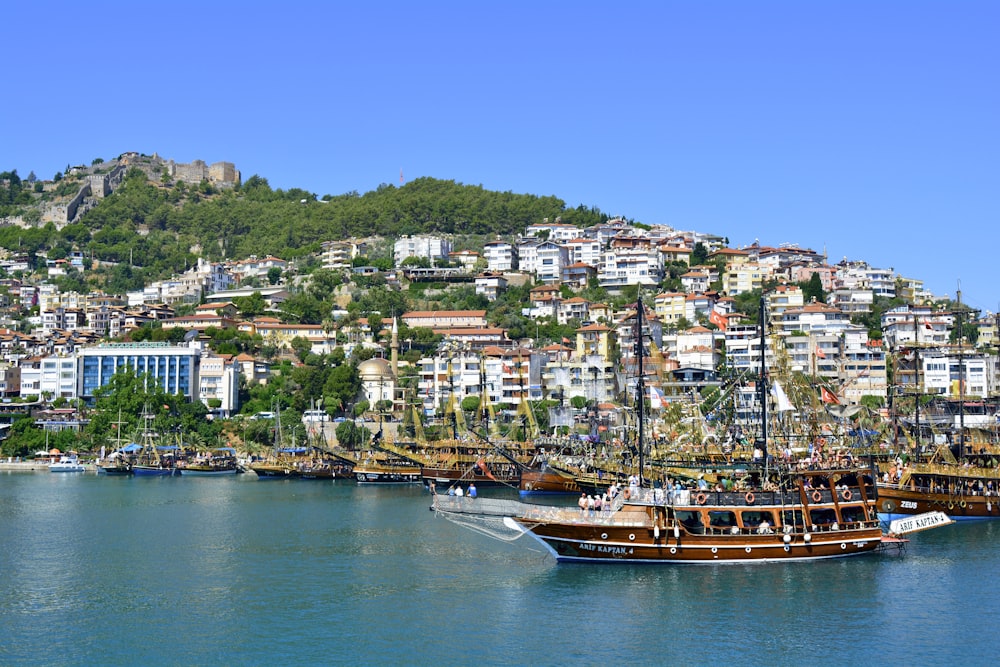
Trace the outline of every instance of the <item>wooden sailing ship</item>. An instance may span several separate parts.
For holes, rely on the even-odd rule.
[[[953,520],[990,519],[1000,518],[1000,454],[992,448],[983,447],[975,453],[964,456],[960,462],[947,447],[941,446],[930,459],[910,461],[898,467],[896,463],[889,464],[879,485],[879,511],[882,518],[887,521],[940,510]]]
[[[757,444],[764,448],[764,457],[747,468],[735,486],[723,485],[708,490],[703,480],[694,488],[668,480],[649,487],[643,478],[642,335],[641,299],[637,321],[638,374],[637,408],[639,471],[619,492],[614,484],[599,504],[582,495],[579,508],[535,505],[512,501],[435,495],[432,508],[443,516],[467,525],[488,523],[493,535],[507,540],[529,535],[559,561],[701,563],[823,559],[870,553],[899,538],[884,535],[877,514],[877,489],[873,471],[854,469],[801,470],[774,465],[766,454],[766,392],[761,385],[762,435]],[[764,322],[762,302],[761,331],[761,384],[763,379]]]

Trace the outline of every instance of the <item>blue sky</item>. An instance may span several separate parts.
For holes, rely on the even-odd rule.
[[[40,2],[5,6],[0,36],[7,57],[0,110],[0,169],[49,178],[66,166],[133,150],[179,160],[233,161],[246,177],[259,173],[275,188],[302,188],[320,195],[369,190],[426,175],[502,191],[550,195],[643,222],[726,235],[733,245],[793,243],[828,253],[832,263],[848,256],[922,280],[936,294],[954,296],[960,280],[964,301],[993,312],[1000,304],[993,264],[1000,244],[1000,81],[1000,2],[585,2],[189,2]]]

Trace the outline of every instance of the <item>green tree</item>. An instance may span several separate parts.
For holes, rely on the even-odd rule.
[[[326,405],[333,405],[346,406],[352,404],[361,390],[361,382],[356,367],[350,364],[343,364],[331,369],[327,376],[322,390]]]
[[[800,283],[803,293],[803,298],[807,303],[813,301],[825,303],[826,299],[826,294],[823,288],[822,281],[818,273],[814,271],[809,280],[804,283]]]
[[[307,355],[311,352],[312,344],[307,338],[300,336],[295,336],[290,343],[292,349],[300,361],[304,361]]]
[[[260,291],[255,291],[247,297],[234,297],[233,302],[239,311],[240,315],[246,318],[252,318],[262,315],[266,310],[267,305],[265,300]]]
[[[708,257],[708,252],[706,246],[701,242],[696,242],[692,251],[689,264],[693,266],[703,265],[707,263]]]

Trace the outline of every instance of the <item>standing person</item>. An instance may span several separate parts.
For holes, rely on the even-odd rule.
[[[468,497],[473,498],[477,498],[477,490],[474,482],[470,482],[467,493]]]
[[[458,485],[455,490],[455,496],[460,497],[464,496],[464,492],[462,486]]]

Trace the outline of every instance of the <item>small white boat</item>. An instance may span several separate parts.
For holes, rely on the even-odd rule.
[[[76,455],[64,455],[60,457],[59,461],[50,463],[49,468],[49,472],[83,472],[86,470],[85,465],[81,463]]]

